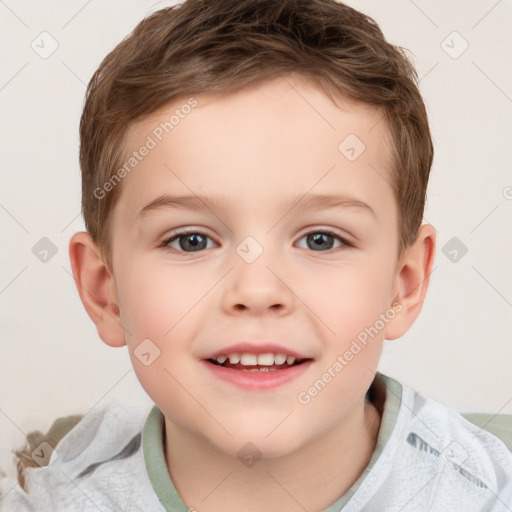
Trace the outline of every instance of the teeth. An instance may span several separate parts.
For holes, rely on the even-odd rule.
[[[257,373],[264,372],[271,372],[279,370],[276,368],[266,367],[264,367],[259,369],[257,368],[249,368],[242,371],[255,372],[259,372]]]
[[[237,364],[239,363],[246,366],[255,366],[257,365],[270,367],[276,365],[282,365],[286,363],[292,366],[297,359],[293,356],[286,356],[286,354],[280,353],[275,354],[271,353],[266,353],[257,355],[249,353],[232,353],[234,354],[220,355],[215,359],[221,365],[229,359],[229,364]]]
[[[257,356],[257,363],[258,365],[267,366],[272,366],[274,363],[274,355],[271,353],[267,353],[265,354],[261,354]]]
[[[277,354],[274,356],[275,362],[275,364],[280,365],[285,363],[286,361],[286,355],[284,354]]]
[[[258,363],[258,358],[256,355],[252,354],[242,354],[240,359],[240,363],[243,365],[257,365]]]
[[[240,355],[238,354],[231,354],[228,356],[231,364],[236,364],[240,362]]]

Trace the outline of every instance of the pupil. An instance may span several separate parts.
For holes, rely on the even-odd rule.
[[[324,233],[318,233],[310,235],[309,236],[310,241],[313,241],[316,246],[321,248],[322,246],[325,247],[325,243],[327,239],[332,239],[332,236]],[[332,242],[331,244],[327,244],[328,248],[332,248]],[[323,246],[322,244],[323,241]]]
[[[185,250],[187,249],[186,245],[189,244],[189,249],[190,247],[193,251],[198,250],[205,247],[201,247],[201,243],[204,243],[204,237],[203,237],[199,234],[191,234],[186,236],[185,240],[186,240],[184,244],[180,242],[181,247],[184,251]]]

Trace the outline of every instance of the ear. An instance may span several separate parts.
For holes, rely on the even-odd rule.
[[[118,303],[115,281],[113,274],[107,268],[103,262],[99,250],[89,234],[85,232],[77,232],[72,237],[69,244],[69,253],[73,276],[82,302],[89,316],[95,324],[100,338],[108,345],[114,347],[120,347],[126,344]]]
[[[397,265],[395,288],[395,297],[392,304],[399,303],[394,308],[398,314],[386,325],[385,339],[395,339],[404,335],[412,325],[420,313],[427,291],[435,255],[436,241],[436,231],[430,224],[424,224],[420,228],[416,241],[404,251]]]

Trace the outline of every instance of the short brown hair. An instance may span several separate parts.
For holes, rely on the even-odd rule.
[[[82,210],[87,230],[101,251],[107,265],[111,267],[110,229],[112,212],[121,189],[121,183],[100,199],[94,192],[111,178],[122,163],[124,138],[130,125],[174,100],[203,93],[226,94],[239,90],[245,86],[287,74],[296,74],[311,79],[330,96],[341,94],[381,108],[389,131],[393,164],[392,183],[398,207],[399,253],[415,240],[422,221],[428,180],[434,152],[425,107],[419,89],[417,73],[403,48],[388,43],[376,22],[366,15],[336,0],[187,0],[181,4],[156,11],[141,21],[129,36],[107,55],[90,80],[80,124],[80,163],[82,174]]]

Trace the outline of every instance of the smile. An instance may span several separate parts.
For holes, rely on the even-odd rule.
[[[216,364],[226,368],[244,371],[260,371],[267,372],[283,370],[300,364],[308,359],[298,359],[294,356],[280,353],[275,354],[271,353],[256,354],[248,353],[234,353],[226,355],[222,354],[213,359],[208,359],[212,364]]]
[[[314,359],[298,359],[294,356],[278,353],[253,354],[249,353],[219,354],[215,359],[211,358],[200,361],[212,372],[215,377],[238,387],[250,390],[261,390],[273,388],[290,382],[306,371]]]

